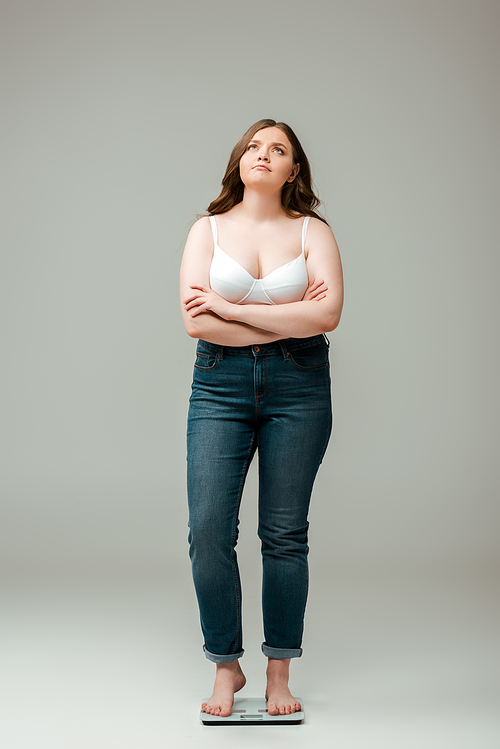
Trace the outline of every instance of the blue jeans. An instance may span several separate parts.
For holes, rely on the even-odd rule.
[[[281,659],[300,656],[308,585],[308,511],[313,484],[329,440],[332,424],[328,344],[323,335],[300,339],[288,339],[269,344],[237,347],[221,346],[200,340],[198,344],[188,419],[187,442],[189,520],[189,551],[203,634],[205,657],[216,663],[232,662],[242,655],[241,588],[235,548],[237,544],[240,502],[247,471],[256,449],[259,457],[259,536],[261,543],[263,574],[262,602],[265,640],[261,648],[266,656]]]

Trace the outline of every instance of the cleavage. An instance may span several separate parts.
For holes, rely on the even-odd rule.
[[[217,246],[220,251],[231,260],[234,262],[244,271],[255,281],[263,280],[274,273],[278,270],[301,258],[303,253],[302,252],[297,256],[288,261],[286,261],[271,271],[270,271],[264,275],[260,272],[258,276],[255,276],[243,266],[240,262],[230,255],[217,243]]]

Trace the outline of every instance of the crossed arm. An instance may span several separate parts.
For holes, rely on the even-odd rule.
[[[264,343],[290,337],[306,337],[334,330],[339,323],[343,304],[343,281],[340,254],[333,233],[327,225],[317,219],[312,219],[309,226],[307,242],[308,249],[307,262],[308,275],[311,281],[302,301],[287,304],[273,305],[256,304],[240,305],[228,302],[210,289],[209,272],[213,249],[212,239],[208,219],[200,219],[191,229],[185,249],[181,269],[181,308],[186,331],[191,337],[204,339],[220,345],[244,345]]]

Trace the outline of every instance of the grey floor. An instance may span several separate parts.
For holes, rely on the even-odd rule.
[[[1,681],[2,685],[0,741],[3,749],[151,749],[170,747],[254,746],[258,741],[274,747],[335,746],[344,749],[421,749],[497,749],[500,745],[500,608],[494,576],[484,573],[416,574],[399,570],[398,578],[380,570],[339,572],[327,582],[313,569],[303,658],[293,664],[292,689],[304,699],[306,721],[300,726],[205,727],[199,722],[199,703],[212,687],[212,665],[203,658],[195,600],[186,564],[161,575],[129,573],[98,578],[63,574],[46,579],[13,582],[2,590]],[[259,696],[263,693],[265,661],[260,651],[260,612],[257,580],[247,580],[244,613],[246,640],[242,665],[248,676],[246,696]]]

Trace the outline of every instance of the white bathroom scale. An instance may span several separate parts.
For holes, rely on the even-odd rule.
[[[227,717],[223,717],[200,712],[200,719],[204,725],[223,725],[264,724],[268,725],[273,724],[289,725],[300,724],[304,719],[303,703],[301,699],[297,697],[297,701],[302,705],[302,710],[288,715],[269,715],[267,711],[266,702],[265,698],[235,698],[231,714]]]

